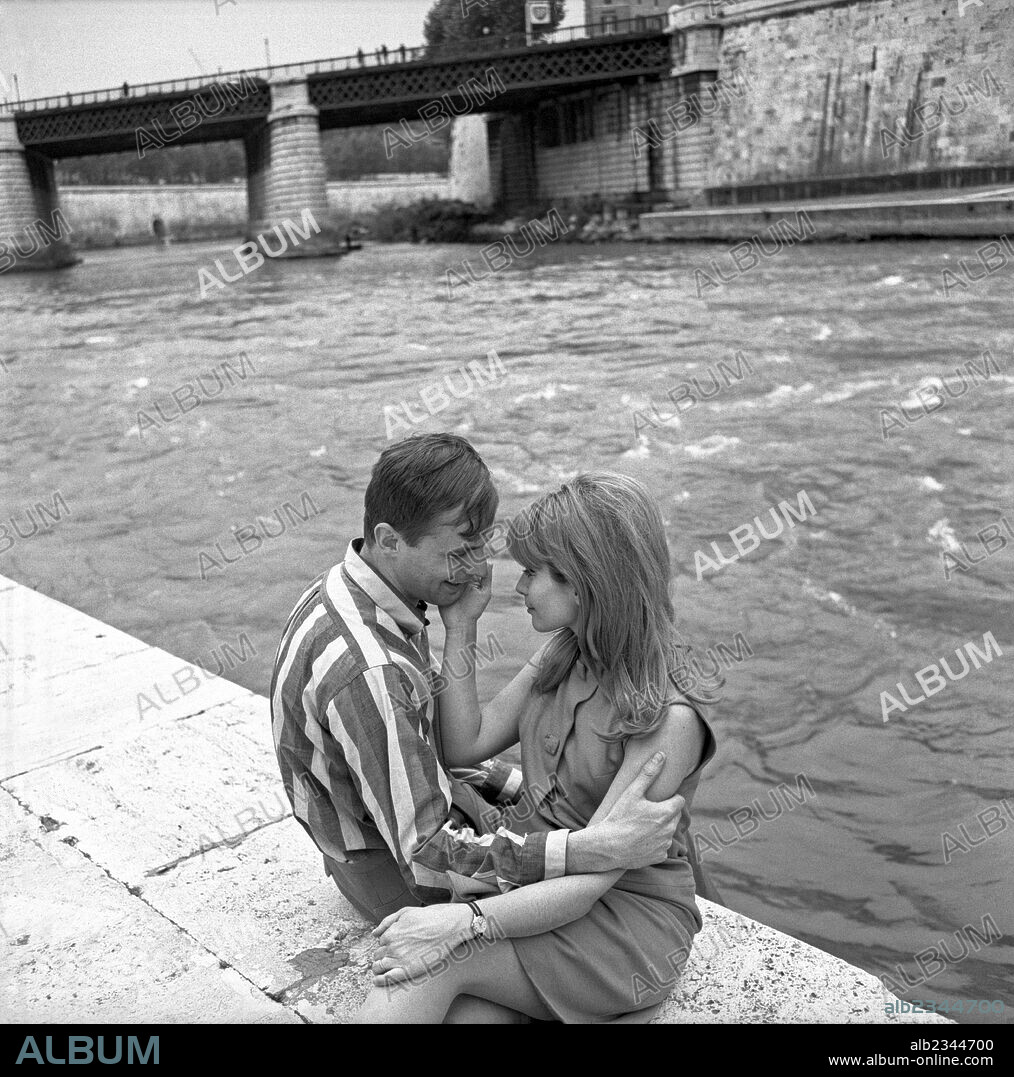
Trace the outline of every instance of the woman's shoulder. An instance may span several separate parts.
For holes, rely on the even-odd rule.
[[[644,736],[645,748],[664,752],[670,761],[679,761],[678,769],[686,779],[703,766],[714,754],[715,740],[709,724],[694,704],[689,701],[678,700],[671,703],[651,733]],[[642,737],[634,737],[633,742],[640,741]]]
[[[670,705],[663,720],[668,736],[674,743],[691,745],[694,749],[694,764],[690,774],[704,765],[715,754],[716,740],[712,727],[698,705],[685,697],[679,696]]]
[[[700,743],[702,747],[708,736],[709,730],[708,724],[696,706],[690,701],[683,698],[671,701],[661,721],[661,725],[668,739],[677,741],[689,739]]]

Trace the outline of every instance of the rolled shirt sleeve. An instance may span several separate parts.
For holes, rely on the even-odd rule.
[[[566,873],[566,861],[568,830],[555,830],[547,832],[545,849],[546,861],[545,879],[563,877]]]
[[[500,760],[491,760],[469,767],[449,767],[449,773],[458,780],[473,786],[486,800],[506,805],[515,803],[520,793],[522,785],[522,774],[520,769]]]
[[[391,663],[366,669],[338,692],[326,708],[328,729],[339,744],[365,807],[394,856],[405,881],[423,900],[444,901],[448,890],[460,897],[473,893],[498,893],[564,873],[567,831],[517,834],[500,825],[491,833],[478,833],[452,815],[451,786],[429,740],[425,706],[404,667]]]

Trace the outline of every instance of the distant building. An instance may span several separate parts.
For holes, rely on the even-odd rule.
[[[664,15],[669,7],[678,6],[680,0],[585,0],[585,23],[607,31],[620,28],[638,28],[637,20],[650,16]],[[633,27],[628,26],[632,19]]]

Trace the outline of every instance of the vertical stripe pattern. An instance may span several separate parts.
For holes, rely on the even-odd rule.
[[[425,606],[410,608],[359,556],[361,540],[350,544],[344,561],[316,579],[300,598],[283,631],[274,666],[270,694],[273,739],[282,779],[296,818],[321,852],[341,862],[357,851],[389,847],[409,888],[423,901],[445,901],[453,894],[505,891],[546,877],[546,834],[517,835],[501,826],[484,834],[475,815],[482,798],[509,800],[519,787],[516,771],[497,762],[449,776],[439,761],[431,737],[435,708]]]

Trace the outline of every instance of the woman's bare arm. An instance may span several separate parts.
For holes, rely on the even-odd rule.
[[[476,626],[449,626],[445,635],[444,660],[441,674],[445,684],[439,698],[439,721],[441,744],[446,766],[466,766],[491,758],[518,742],[520,717],[531,698],[531,692],[537,672],[537,656],[530,659],[514,678],[484,707],[480,707],[476,687],[474,667],[466,677],[455,677],[452,672],[455,660],[460,665],[462,655],[473,653],[476,643]]]
[[[439,736],[445,766],[467,766],[489,758],[517,743],[520,717],[529,699],[537,672],[536,659],[530,660],[505,688],[484,708],[480,708],[475,681],[474,662],[469,664],[469,672],[463,677],[456,675],[453,668],[452,656],[464,657],[475,654],[478,621],[490,600],[493,568],[489,562],[484,562],[456,602],[440,608],[441,618],[446,629],[441,678],[444,683],[439,700]]]

